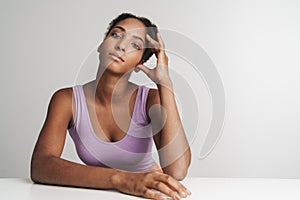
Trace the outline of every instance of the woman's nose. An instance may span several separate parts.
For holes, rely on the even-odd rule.
[[[126,48],[125,49],[126,45],[126,41],[122,40],[120,40],[115,44],[115,48],[116,50],[125,52]]]

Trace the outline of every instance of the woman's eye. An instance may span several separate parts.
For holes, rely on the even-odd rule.
[[[139,45],[135,43],[132,43],[133,47],[138,50],[140,50],[141,49]]]
[[[112,32],[114,33],[111,33],[111,36],[114,38],[120,38],[121,36],[116,33]]]

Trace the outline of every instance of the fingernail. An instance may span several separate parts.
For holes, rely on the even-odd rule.
[[[181,197],[185,198],[187,196],[185,192],[183,190],[181,193]]]
[[[163,196],[161,196],[160,195],[159,200],[167,200],[167,197]]]
[[[180,195],[179,197],[178,193],[175,193],[175,198],[179,200],[180,200]]]
[[[191,193],[187,188],[186,190],[189,195],[191,195]]]

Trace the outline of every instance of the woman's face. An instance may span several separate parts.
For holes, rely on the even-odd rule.
[[[133,18],[129,18],[119,22],[113,27],[99,47],[98,50],[101,67],[104,67],[114,73],[123,74],[134,69],[135,66],[141,63],[141,59],[144,52],[146,41],[146,30],[144,24],[138,20]]]

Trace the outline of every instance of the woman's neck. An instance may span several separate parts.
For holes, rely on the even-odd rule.
[[[110,105],[112,102],[117,103],[117,102],[122,100],[128,93],[129,84],[128,80],[130,76],[130,73],[129,73],[122,75],[114,74],[106,70],[101,72],[99,69],[99,71],[96,78],[94,88],[95,96],[95,100],[103,105]],[[113,97],[113,102],[112,100]]]

